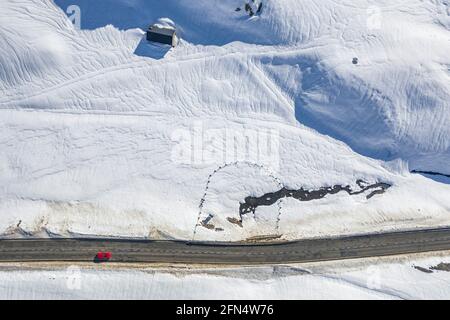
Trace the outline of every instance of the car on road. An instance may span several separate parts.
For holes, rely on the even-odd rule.
[[[104,252],[100,251],[96,254],[95,259],[95,261],[98,262],[108,262],[112,257],[112,253],[110,252]]]

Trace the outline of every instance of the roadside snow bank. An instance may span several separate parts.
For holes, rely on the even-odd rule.
[[[82,267],[74,265],[66,268],[58,267],[54,270],[50,265],[37,268],[16,265],[3,266],[0,272],[0,299],[194,299],[198,300],[249,299],[448,299],[450,295],[450,288],[447,284],[450,279],[450,272],[429,269],[441,263],[450,261],[447,255],[428,258],[412,257],[373,259],[288,266],[199,269],[174,268],[166,269],[129,269],[123,268],[116,270],[106,267]]]

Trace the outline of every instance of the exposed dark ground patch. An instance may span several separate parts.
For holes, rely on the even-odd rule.
[[[243,226],[242,221],[235,218],[229,217],[228,216],[227,221],[233,224],[235,224],[241,227],[242,228]]]
[[[246,242],[254,242],[256,243],[264,241],[268,242],[273,241],[275,241],[281,238],[281,235],[279,234],[275,234],[271,235],[265,235],[255,236],[245,239]]]
[[[206,228],[211,230],[214,229],[215,229],[215,225],[214,225],[210,223],[209,223],[213,217],[213,215],[209,214],[202,222],[201,220],[201,225]]]
[[[432,270],[441,271],[450,272],[450,263],[441,263],[436,266],[429,268]]]
[[[428,274],[433,273],[433,271],[427,268],[422,267],[418,266],[412,266],[417,270]]]
[[[239,212],[242,221],[242,217],[250,213],[255,214],[255,210],[260,206],[270,206],[275,204],[279,200],[285,198],[293,198],[302,201],[309,201],[321,199],[330,194],[336,194],[343,191],[348,193],[350,195],[356,195],[361,194],[369,190],[374,190],[366,196],[367,200],[378,194],[384,193],[392,185],[381,182],[369,185],[362,180],[358,180],[357,184],[361,190],[353,191],[350,186],[337,185],[330,187],[323,187],[317,190],[306,190],[303,188],[296,190],[288,189],[284,187],[278,191],[272,193],[268,193],[260,197],[249,197],[245,198],[245,202],[240,204]]]

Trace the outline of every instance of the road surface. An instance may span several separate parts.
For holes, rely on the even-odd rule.
[[[0,262],[55,261],[70,261],[77,262],[94,261],[94,257],[98,251],[112,251],[112,256],[111,262],[119,262],[214,264],[231,264],[235,265],[260,264],[296,263],[384,256],[437,251],[450,250],[450,228],[433,229],[363,235],[323,239],[312,239],[281,243],[263,244],[209,243],[170,241],[154,241],[103,239],[66,239],[0,240]]]

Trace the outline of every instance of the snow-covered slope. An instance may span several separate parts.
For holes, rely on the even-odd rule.
[[[250,18],[246,15],[242,1],[124,1],[4,0],[0,2],[0,233],[16,235],[70,234],[192,238],[204,239],[236,240],[258,235],[280,233],[286,238],[450,224],[450,186],[408,173],[408,168],[448,173],[449,147],[450,44],[448,6],[445,1],[333,1],[264,1],[262,12]],[[357,191],[359,178],[370,184],[381,182],[393,185],[383,194],[367,199],[369,192],[351,196],[344,192],[307,203],[285,198],[268,207],[258,207],[254,215],[246,215],[240,227],[239,205],[249,196],[259,197],[282,188],[311,190],[347,184]],[[182,38],[180,45],[172,49],[143,41],[145,27],[163,16],[173,20]],[[72,4],[80,5],[82,31],[75,28],[64,12]],[[201,221],[210,228],[194,226]],[[351,63],[356,56],[360,63]]]

